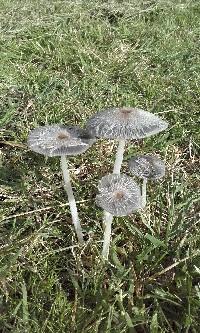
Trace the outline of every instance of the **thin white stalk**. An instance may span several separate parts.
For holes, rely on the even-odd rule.
[[[113,172],[115,174],[120,174],[120,171],[123,159],[123,156],[125,148],[126,141],[124,139],[120,139],[119,142],[117,150],[115,162]]]
[[[124,149],[125,151],[125,145],[126,143],[124,139],[120,139],[118,145],[116,156],[113,172],[113,174],[120,174],[121,167],[123,159]],[[107,214],[109,214],[108,212],[104,211],[103,226],[106,227],[105,224],[107,220]]]
[[[104,210],[103,213],[103,227],[105,230],[105,226],[108,216],[111,214],[109,213],[108,212]]]
[[[65,156],[61,156],[61,168],[63,173],[64,183],[64,187],[67,193],[68,197],[69,204],[73,222],[77,236],[78,239],[80,243],[83,243],[83,237],[82,230],[79,219],[78,214],[77,208],[70,180],[70,175],[69,173],[67,160]]]
[[[146,190],[147,182],[147,178],[143,178],[142,189],[142,207],[144,208],[146,205]]]
[[[104,215],[104,224],[105,228],[104,235],[104,240],[103,245],[102,256],[106,259],[108,259],[109,251],[110,242],[111,238],[111,226],[113,218],[113,215],[107,212]]]
[[[113,215],[105,211],[104,212],[103,225],[105,229],[104,234],[104,238],[103,249],[102,253],[103,257],[107,259],[108,258],[109,250],[111,235],[111,226],[113,218]],[[126,141],[123,139],[119,139],[118,148],[117,147],[116,157],[113,170],[113,174],[120,174],[121,167],[123,159],[123,156],[125,148]]]

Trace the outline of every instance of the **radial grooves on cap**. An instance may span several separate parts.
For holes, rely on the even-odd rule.
[[[163,161],[159,158],[157,156],[149,155],[140,155],[135,157],[134,157],[129,160],[129,168],[132,173],[137,176],[142,178],[157,179],[163,177],[165,173],[165,165]]]
[[[87,128],[94,136],[98,137],[102,137],[112,139],[118,138],[129,139],[138,139],[150,136],[164,130],[168,127],[168,123],[157,116],[149,112],[140,109],[134,108],[112,108],[107,110],[99,112],[90,118],[87,124]]]
[[[76,126],[52,125],[42,126],[35,129],[30,132],[28,139],[28,145],[30,149],[46,156],[52,156],[73,155],[77,155],[84,152],[93,144],[95,140],[87,130],[80,128]]]
[[[118,216],[124,216],[128,215],[133,211],[141,207],[141,196],[140,189],[137,183],[132,180],[132,178],[124,174],[119,175],[115,174],[112,174],[105,176],[100,180],[98,188],[100,193],[96,197],[96,204],[105,210],[113,215]]]

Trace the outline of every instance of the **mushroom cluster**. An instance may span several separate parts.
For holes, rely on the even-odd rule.
[[[113,139],[118,141],[118,146],[113,171],[113,175],[120,175],[121,165],[122,165],[126,142],[132,139],[141,139],[158,133],[164,130],[168,127],[168,123],[151,113],[137,108],[125,107],[120,108],[113,108],[103,111],[97,113],[90,118],[87,123],[87,128],[90,133],[96,137],[99,138]],[[142,157],[138,156],[141,162],[138,166],[138,173],[140,169],[140,174],[144,173],[146,175],[148,174],[148,169],[155,170],[154,174],[158,173],[159,166],[164,170],[162,161],[158,160],[157,162],[156,157],[143,156]],[[111,226],[112,218],[107,212],[106,208],[101,205],[104,210],[104,223],[105,227],[103,251],[103,255],[106,259],[108,256],[109,247],[107,246],[108,242],[107,238],[111,236]],[[147,178],[153,178],[153,172],[149,172],[149,176],[143,176],[142,175],[143,181],[141,197],[141,204],[136,209],[144,208],[146,204],[146,186]],[[134,158],[129,162],[130,172],[139,177],[139,174],[133,170]],[[127,211],[125,215],[130,215],[130,212]],[[109,196],[107,196],[107,205],[109,201]],[[154,180],[159,177],[154,176]]]
[[[78,215],[77,207],[72,188],[70,178],[66,156],[74,156],[83,153],[99,138],[113,139],[118,141],[118,146],[113,170],[113,174],[105,175],[100,181],[98,187],[99,193],[96,197],[96,204],[104,210],[104,227],[105,225],[102,256],[106,259],[108,258],[111,235],[111,225],[114,216],[127,216],[137,210],[145,207],[146,203],[146,187],[147,179],[156,179],[164,176],[165,170],[165,165],[158,157],[150,155],[142,155],[131,158],[129,162],[129,170],[135,176],[143,179],[142,189],[132,177],[120,173],[126,142],[135,139],[141,139],[158,133],[164,130],[168,127],[168,123],[151,113],[137,108],[125,107],[120,108],[113,108],[94,114],[88,121],[85,130],[76,126],[66,126],[57,124],[53,125],[39,127],[31,131],[28,138],[28,146],[33,151],[50,157],[57,156],[61,156],[61,168],[63,173],[64,185],[67,194],[73,222],[79,243],[84,243],[83,234]]]

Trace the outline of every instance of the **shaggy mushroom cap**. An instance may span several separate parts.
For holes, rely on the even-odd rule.
[[[129,161],[129,168],[131,172],[132,173],[137,176],[143,178],[153,179],[157,179],[163,177],[165,173],[165,165],[163,161],[156,156],[148,155],[141,155],[131,158]]]
[[[124,174],[119,175],[115,174],[110,174],[103,177],[100,181],[98,187],[100,193],[96,197],[96,204],[103,209],[108,212],[115,216],[124,216],[128,215],[137,209],[141,208],[141,196],[140,189],[137,183],[132,180],[132,178]]]
[[[80,154],[84,152],[94,143],[95,139],[85,130],[75,126],[51,125],[46,126],[42,126],[32,130],[29,135],[28,140],[28,147],[35,152],[48,156],[53,157],[51,156],[72,155],[76,155]]]
[[[164,130],[168,127],[168,123],[151,113],[141,109],[126,107],[121,108],[113,108],[103,111],[97,113],[89,119],[87,124],[87,128],[93,136],[113,139],[138,139],[150,136]]]

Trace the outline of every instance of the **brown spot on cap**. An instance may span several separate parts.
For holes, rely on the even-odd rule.
[[[70,135],[68,135],[65,133],[59,133],[57,137],[58,140],[63,140],[71,138],[70,137]]]
[[[135,109],[127,108],[122,108],[120,111],[120,113],[123,119],[128,119],[130,115],[133,111]]]
[[[121,110],[121,114],[122,113],[126,115],[131,113],[133,111],[131,109],[127,109],[125,108]]]
[[[124,192],[122,191],[118,191],[114,193],[114,197],[118,200],[120,200],[124,198]]]

